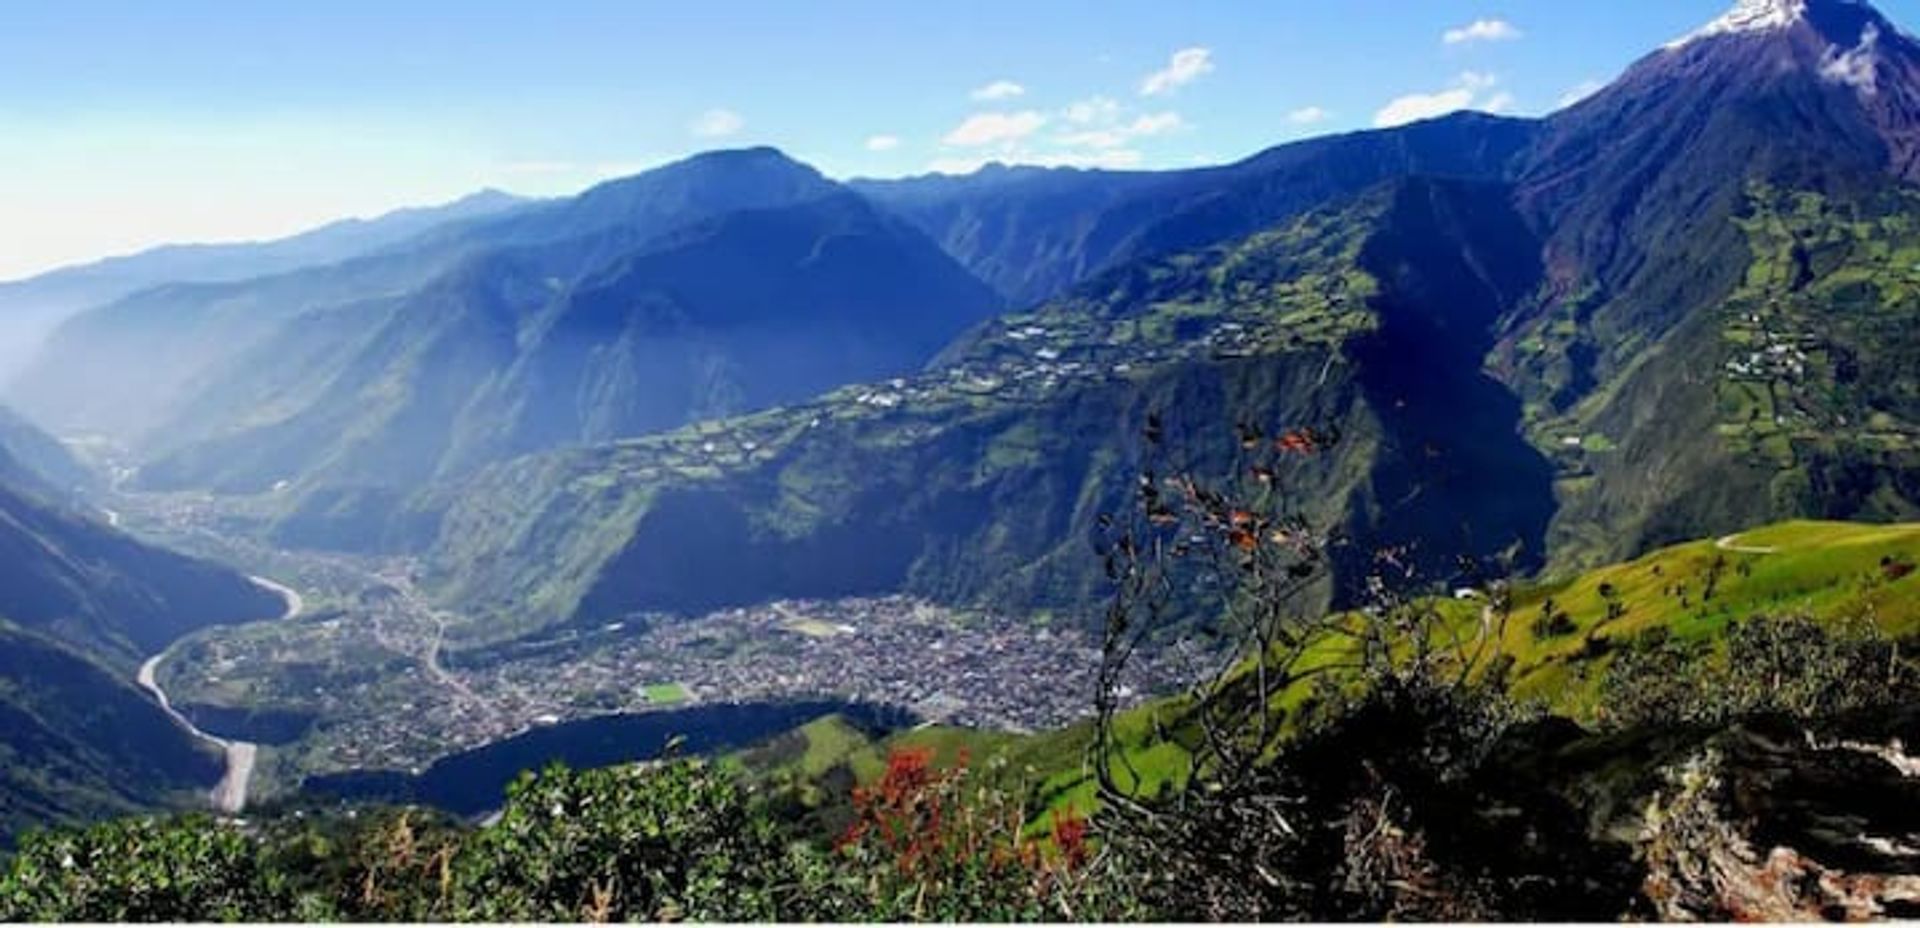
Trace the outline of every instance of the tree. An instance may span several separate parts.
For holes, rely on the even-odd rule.
[[[1241,427],[1243,457],[1218,489],[1190,473],[1143,473],[1136,488],[1135,511],[1106,518],[1106,571],[1117,588],[1105,618],[1093,764],[1103,806],[1095,831],[1138,868],[1130,872],[1142,897],[1163,912],[1211,920],[1476,917],[1491,911],[1478,864],[1459,868],[1426,855],[1423,821],[1461,798],[1450,787],[1474,771],[1513,718],[1509,706],[1477,679],[1492,667],[1509,609],[1491,602],[1473,619],[1446,615],[1437,597],[1402,593],[1418,585],[1407,550],[1374,551],[1363,608],[1343,613],[1324,610],[1310,593],[1328,582],[1336,536],[1301,515],[1287,495],[1290,478],[1336,440],[1313,430],[1292,430],[1270,440],[1256,429]],[[1205,669],[1150,745],[1128,740],[1124,715],[1127,671],[1134,654],[1147,647],[1194,647]],[[1175,789],[1156,791],[1134,758],[1164,755],[1170,746],[1186,758]],[[1147,444],[1155,445],[1158,419],[1152,419]]]

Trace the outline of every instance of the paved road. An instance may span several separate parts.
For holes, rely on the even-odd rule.
[[[210,793],[210,802],[215,810],[226,815],[237,815],[245,808],[259,748],[253,743],[223,739],[204,732],[174,708],[165,692],[157,683],[156,668],[169,652],[163,651],[145,661],[137,673],[137,683],[154,697],[163,710],[179,724],[200,739],[219,747],[225,753],[226,770],[221,780]],[[264,578],[252,577],[254,583],[281,596],[286,605],[281,620],[294,618],[304,610],[304,601],[296,591]]]

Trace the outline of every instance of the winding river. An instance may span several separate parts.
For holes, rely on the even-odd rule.
[[[223,777],[210,793],[210,802],[215,810],[225,815],[238,815],[245,807],[259,747],[255,743],[223,739],[205,732],[173,707],[167,695],[157,682],[156,669],[169,652],[170,648],[147,659],[138,670],[137,683],[152,695],[163,710],[178,723],[200,739],[218,747],[225,753],[226,767]],[[255,584],[280,596],[286,604],[280,620],[295,618],[304,610],[304,600],[295,590],[265,578],[251,577]]]

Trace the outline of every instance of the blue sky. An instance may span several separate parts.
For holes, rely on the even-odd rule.
[[[708,148],[772,143],[838,177],[965,169],[988,159],[1162,169],[1231,160],[1283,141],[1467,106],[1536,115],[1615,75],[1636,57],[1718,15],[1731,0],[979,0],[959,4],[909,0],[337,0],[259,3],[236,0],[12,0],[0,5],[0,279],[166,241],[230,240],[281,235],[334,218],[441,201],[487,186],[534,194],[559,194]],[[1881,0],[1881,9],[1901,22],[1920,23],[1920,0]]]

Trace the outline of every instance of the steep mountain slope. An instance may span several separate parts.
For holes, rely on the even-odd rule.
[[[163,807],[188,805],[185,797],[204,790],[220,778],[221,758],[176,724],[162,709],[132,685],[130,675],[108,670],[70,648],[0,620],[0,849],[9,846],[24,830],[35,826],[89,821]]]
[[[893,180],[853,180],[849,186],[923,229],[966,267],[1018,305],[1025,306],[1050,297],[1096,269],[1113,245],[1088,241],[1103,214],[1148,191],[1181,182],[1182,174],[1012,167],[994,164],[968,176],[931,175]]]
[[[220,436],[157,460],[141,477],[148,486],[210,486],[233,492],[260,492],[285,479],[305,503],[282,528],[283,538],[348,547],[364,544],[366,528],[400,495],[437,476],[451,476],[516,453],[640,434],[799,399],[852,380],[913,372],[958,332],[996,309],[997,299],[918,233],[849,193],[788,207],[742,211],[683,229],[613,262],[571,286],[555,287],[539,254],[504,250],[476,260],[404,300],[357,350],[343,355],[318,397],[281,421]]]
[[[13,487],[0,484],[0,615],[23,628],[69,644],[130,673],[141,657],[156,652],[185,633],[205,626],[253,620],[278,614],[280,599],[228,570],[148,546]]]
[[[573,198],[530,205],[505,214],[441,227],[386,249],[350,261],[233,283],[170,285],[85,313],[62,326],[10,390],[13,401],[34,419],[62,433],[106,433],[132,445],[177,443],[182,415],[210,394],[224,392],[238,369],[254,362],[274,366],[302,362],[283,354],[261,357],[270,348],[283,352],[304,343],[279,337],[313,313],[333,315],[374,307],[395,308],[401,298],[496,250],[521,249],[537,261],[540,275],[569,280],[669,232],[737,210],[796,204],[832,194],[838,189],[815,172],[769,149],[709,153],[627,179],[608,182]],[[204,434],[206,422],[190,422],[189,436]],[[336,342],[323,342],[320,351],[339,347]]]
[[[0,405],[0,480],[15,485],[34,485],[56,493],[94,484],[97,478],[62,445],[8,408]]]
[[[51,272],[22,280],[0,284],[0,381],[8,378],[29,360],[43,338],[64,319],[162,284],[235,281],[281,273],[303,267],[331,264],[387,248],[442,224],[463,222],[515,208],[524,201],[497,191],[484,191],[441,206],[398,210],[372,219],[339,221],[289,238],[265,242],[219,245],[173,245]]]
[[[1022,306],[1053,297],[1082,279],[1130,260],[1195,249],[1246,236],[1388,180],[1416,175],[1474,179],[1502,178],[1536,131],[1533,122],[1462,113],[1402,128],[1321,138],[1280,146],[1231,165],[1190,171],[1135,173],[991,167],[968,177],[931,176],[893,181],[854,181],[853,187],[922,227],[968,268]]]
[[[221,762],[133,684],[138,663],[186,633],[211,625],[265,619],[282,609],[278,596],[225,569],[146,546],[95,521],[64,510],[44,483],[24,482],[6,452],[0,449],[0,761],[0,847],[29,825],[86,819],[181,803],[220,778]]]
[[[1049,246],[1135,210],[1147,218],[1107,245],[1120,264],[1063,298],[955,344],[926,377],[843,392],[785,413],[714,425],[661,440],[516,462],[457,492],[436,553],[442,590],[465,605],[598,619],[637,607],[700,608],[755,595],[822,595],[887,588],[1036,608],[1087,604],[1091,515],[1115,499],[1114,476],[1138,456],[1126,439],[1149,407],[1191,423],[1335,422],[1348,438],[1321,493],[1362,546],[1418,541],[1434,578],[1450,554],[1508,552],[1567,564],[1619,559],[1677,539],[1798,516],[1908,518],[1920,510],[1913,404],[1913,196],[1907,182],[1905,101],[1918,91],[1915,44],[1865,4],[1844,0],[1749,0],[1717,24],[1646,58],[1613,87],[1540,124],[1467,117],[1283,148],[1204,180],[1025,172],[867,187],[984,268],[1011,254],[1042,255],[1056,281],[1107,258]],[[1220,339],[1218,312],[1247,332],[1300,318],[1259,294],[1219,289],[1248,260],[1185,242],[1232,241],[1247,227],[1381,174],[1499,175],[1501,182],[1401,180],[1387,210],[1323,213],[1305,226],[1354,247],[1311,264],[1269,245],[1281,228],[1240,242],[1292,286],[1326,274],[1369,280],[1367,332],[1196,361]],[[1186,431],[1179,452],[1218,468],[1227,457]],[[1045,221],[1029,220],[1052,198],[1071,205]],[[1013,229],[989,245],[975,232]]]
[[[1904,212],[1910,207],[1912,116],[1920,96],[1920,47],[1866,4],[1847,0],[1747,0],[1722,20],[1641,60],[1614,86],[1548,121],[1517,183],[1521,207],[1547,236],[1548,283],[1536,301],[1509,321],[1494,365],[1528,404],[1530,435],[1562,457],[1562,511],[1554,531],[1557,556],[1569,564],[1610,560],[1694,534],[1796,516],[1888,518],[1915,512],[1916,470],[1899,368],[1913,354]],[[1861,375],[1867,367],[1888,372],[1871,382]]]
[[[1422,539],[1421,565],[1451,571],[1454,557],[1539,549],[1550,510],[1547,467],[1514,433],[1519,412],[1477,368],[1488,321],[1531,287],[1525,268],[1488,276],[1483,253],[1523,248],[1528,235],[1496,186],[1412,180],[1230,245],[1121,267],[1055,303],[986,324],[922,376],[838,391],[812,403],[618,445],[533,457],[495,468],[445,495],[430,583],[481,620],[463,634],[489,637],[563,619],[594,621],[643,609],[692,610],[783,596],[827,596],[902,589],[944,600],[1063,609],[1076,616],[1098,597],[1104,581],[1090,544],[1100,513],[1119,510],[1142,460],[1139,436],[1149,413],[1165,412],[1169,445],[1204,473],[1232,473],[1241,423],[1272,430],[1313,423],[1346,436],[1329,454],[1301,464],[1317,513],[1382,543]]]

